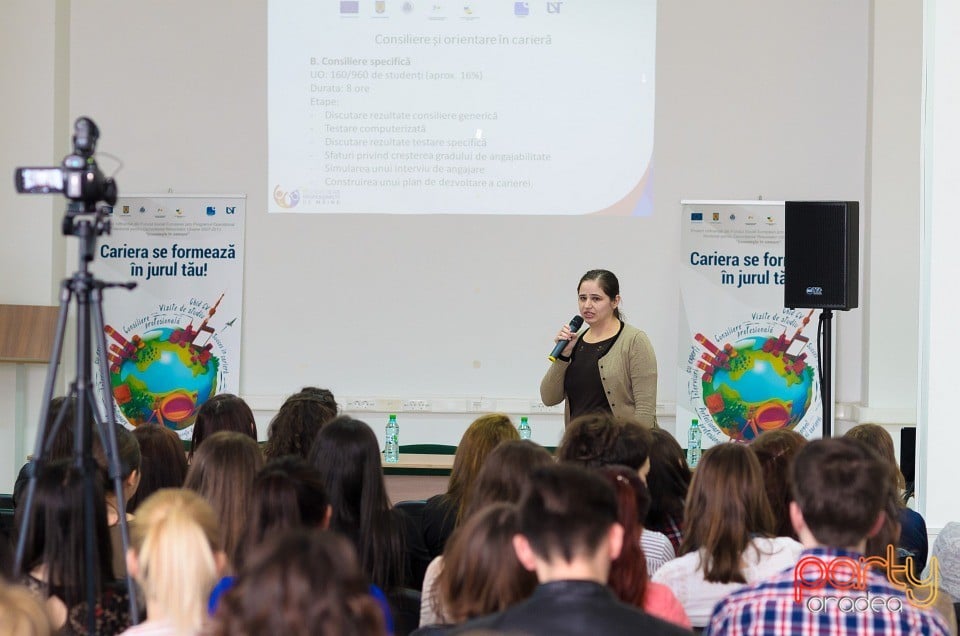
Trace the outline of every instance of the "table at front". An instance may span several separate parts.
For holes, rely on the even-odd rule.
[[[382,462],[387,491],[392,502],[421,499],[426,499],[433,495],[445,492],[454,459],[454,455],[436,455],[401,453],[397,463]]]

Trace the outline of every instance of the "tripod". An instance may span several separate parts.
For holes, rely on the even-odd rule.
[[[95,577],[95,483],[97,468],[92,452],[92,435],[98,435],[107,459],[108,471],[117,499],[117,510],[124,554],[130,547],[116,434],[116,426],[109,383],[102,306],[102,289],[115,287],[134,288],[136,283],[106,283],[95,278],[88,268],[94,257],[97,237],[110,233],[109,208],[105,206],[98,209],[95,203],[70,202],[62,224],[63,235],[77,236],[80,242],[78,270],[61,284],[59,311],[55,336],[44,391],[39,427],[33,456],[34,460],[23,502],[24,510],[20,525],[16,551],[14,574],[20,577],[24,563],[26,540],[30,527],[37,476],[49,459],[52,442],[60,425],[74,426],[74,444],[72,460],[83,480],[83,524],[85,587],[87,607],[86,615],[88,634],[95,634],[96,582]],[[69,308],[72,301],[76,301],[76,378],[70,385],[70,395],[76,403],[74,422],[64,423],[66,405],[57,413],[51,430],[47,431],[50,405],[60,364]],[[103,417],[94,398],[93,363],[93,340],[92,329],[99,347],[100,401],[106,412]],[[138,614],[132,578],[128,572],[126,579],[132,622],[138,623]]]

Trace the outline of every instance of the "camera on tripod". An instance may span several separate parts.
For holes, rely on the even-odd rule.
[[[104,176],[93,157],[100,130],[93,121],[85,117],[80,117],[75,122],[73,140],[73,152],[64,158],[61,167],[24,167],[16,169],[15,180],[17,191],[21,193],[36,194],[62,193],[72,201],[84,204],[86,209],[92,209],[100,200],[111,206],[117,202],[117,186],[113,179]]]

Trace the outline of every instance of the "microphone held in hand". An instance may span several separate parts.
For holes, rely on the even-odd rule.
[[[555,362],[558,358],[563,350],[570,341],[571,340],[559,340],[556,344],[548,358],[551,362]],[[572,333],[577,332],[583,323],[583,318],[579,315],[575,315],[569,323],[569,327]]]

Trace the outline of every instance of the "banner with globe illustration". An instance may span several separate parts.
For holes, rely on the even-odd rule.
[[[819,436],[822,427],[817,340],[818,311],[783,309],[784,202],[750,201],[682,201],[682,254],[678,364],[677,437],[683,441],[692,420],[699,420],[705,447],[729,441],[748,442],[766,430],[791,429],[809,438]]]
[[[137,282],[135,290],[110,290],[103,295],[106,352],[97,350],[97,373],[99,377],[99,356],[105,355],[117,421],[131,427],[157,423],[173,429],[184,439],[190,438],[198,409],[214,394],[239,392],[240,330],[243,281],[244,196],[144,195],[120,198],[111,215],[112,233],[100,238],[92,268],[100,279],[111,282]]]

